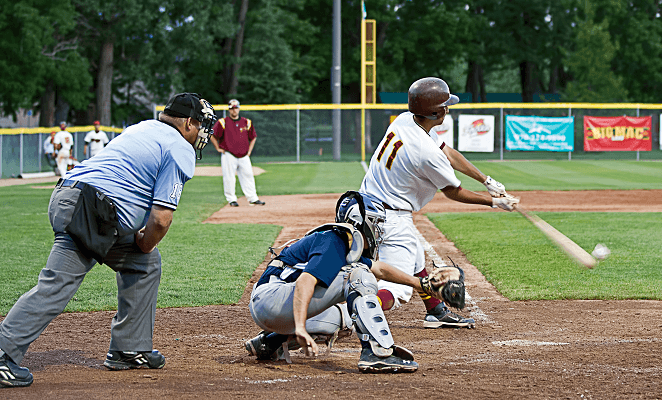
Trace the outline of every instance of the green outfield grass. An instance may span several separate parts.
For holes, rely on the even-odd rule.
[[[280,231],[280,227],[273,225],[227,224],[201,224],[206,218],[226,204],[222,192],[222,177],[195,177],[186,185],[170,231],[159,247],[163,257],[163,272],[158,307],[176,307],[235,303],[243,292],[247,281]],[[535,298],[658,298],[660,292],[660,279],[651,266],[660,266],[659,241],[637,249],[638,244],[659,237],[660,214],[592,214],[590,221],[602,221],[591,235],[579,231],[577,242],[586,249],[604,241],[616,254],[593,271],[581,271],[567,262],[562,267],[572,270],[570,276],[555,269],[546,269],[528,260],[520,262],[520,250],[503,250],[501,241],[492,242],[494,259],[486,259],[484,268],[479,259],[473,260],[494,284],[514,299]],[[38,274],[45,264],[53,242],[53,236],[47,216],[47,205],[52,191],[22,186],[0,187],[0,258],[2,262],[0,269],[0,312],[4,315],[18,298],[36,283]],[[662,189],[662,163],[619,161],[510,161],[506,162],[474,162],[482,171],[505,184],[508,190],[645,189]],[[255,177],[259,195],[338,193],[359,188],[364,172],[359,162],[256,164],[267,172]],[[65,311],[111,310],[116,308],[116,285],[113,271],[104,266],[94,267]],[[478,228],[472,228],[472,218],[494,218],[494,223],[506,226],[525,223],[517,214],[489,213],[474,217],[461,214],[455,228],[469,236],[473,230],[489,231],[480,227],[485,221],[476,222]],[[558,214],[542,213],[543,218],[573,239],[572,229],[586,229],[583,214]],[[463,244],[458,243],[472,257],[480,252],[480,241]],[[459,174],[465,188],[484,191],[483,186]],[[613,245],[605,237],[605,226],[609,227],[609,238],[632,238],[632,242],[616,240]],[[527,246],[546,250],[550,255],[559,253],[548,243],[541,247]],[[657,220],[658,230],[647,232],[640,229]],[[582,286],[594,276],[598,279],[592,288]],[[507,266],[498,267],[503,260],[508,260]],[[610,297],[604,294],[611,291],[617,293]],[[575,280],[583,281],[581,285],[573,285]],[[608,268],[610,273],[602,275]]]
[[[593,269],[588,269],[573,262],[537,229],[518,213],[495,212],[491,213],[465,213],[427,214],[431,220],[467,257],[502,294],[511,300],[576,299],[662,299],[662,250],[659,245],[662,222],[662,213],[583,213],[575,212],[557,213],[543,212],[535,213],[590,253],[597,243],[605,244],[613,253]]]

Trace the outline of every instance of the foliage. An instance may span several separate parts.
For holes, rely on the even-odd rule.
[[[84,109],[88,97],[87,88],[90,83],[90,77],[87,71],[88,61],[79,55],[75,27],[76,13],[70,0],[23,0],[13,1],[3,0],[0,9],[0,33],[3,39],[0,43],[0,51],[3,55],[0,61],[0,74],[4,77],[0,82],[0,103],[5,114],[15,114],[20,107],[32,108],[33,102],[43,94],[47,79],[52,79],[61,89],[60,94],[75,107]]]
[[[587,102],[622,102],[627,101],[627,91],[623,84],[623,78],[616,75],[613,71],[611,66],[619,48],[618,43],[613,43],[608,29],[609,23],[606,19],[599,23],[594,22],[595,11],[591,8],[591,3],[587,2],[585,12],[586,18],[578,23],[575,49],[567,58],[566,62],[576,81],[569,82],[565,95],[570,101]]]

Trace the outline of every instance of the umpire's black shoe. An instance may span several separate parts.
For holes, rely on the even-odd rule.
[[[24,368],[17,365],[7,354],[3,354],[0,358],[0,387],[26,387],[31,385],[33,381],[33,377],[28,368]],[[1,349],[0,353],[3,353]]]
[[[451,311],[442,302],[434,308],[428,311],[425,317],[424,328],[463,328],[465,327],[470,329],[475,327],[475,320],[472,318],[465,318]]]
[[[232,207],[239,207],[239,204],[235,201],[233,201],[228,204]]]
[[[164,367],[166,360],[164,356],[157,350],[150,351],[139,352],[109,351],[103,365],[111,370],[121,370],[146,368],[153,369],[160,369]]]
[[[379,357],[375,355],[370,346],[363,347],[358,364],[358,369],[363,373],[387,373],[414,372],[418,369],[418,365],[415,361],[404,359],[395,355],[393,355],[386,357]]]

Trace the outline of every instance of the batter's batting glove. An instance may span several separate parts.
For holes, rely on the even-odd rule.
[[[504,197],[496,197],[492,198],[492,208],[499,208],[503,209],[507,211],[513,211],[516,204],[517,204],[521,201],[519,199],[511,195],[507,195]]]
[[[485,185],[489,193],[493,197],[504,197],[508,195],[503,184],[495,180],[488,175],[487,178],[483,184]]]

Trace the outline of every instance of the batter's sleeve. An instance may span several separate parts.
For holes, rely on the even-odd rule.
[[[176,210],[180,199],[184,184],[193,176],[195,165],[195,154],[192,147],[188,143],[184,144],[177,144],[164,154],[164,158],[159,169],[154,189],[153,204]],[[188,145],[188,148],[184,147]]]
[[[431,182],[435,184],[437,188],[442,189],[449,186],[458,187],[461,185],[461,181],[455,176],[455,172],[446,156],[441,149],[437,148],[431,150],[429,155],[423,158],[422,169],[424,176],[428,178]]]

